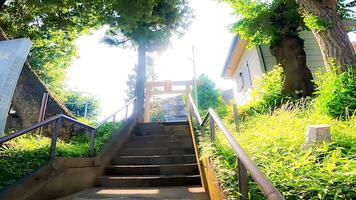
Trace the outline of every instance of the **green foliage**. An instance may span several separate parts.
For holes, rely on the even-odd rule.
[[[7,1],[0,13],[0,25],[10,38],[16,38],[25,37],[31,39],[33,43],[32,49],[28,59],[31,65],[35,71],[51,90],[61,97],[63,97],[62,84],[64,77],[65,71],[70,65],[72,60],[76,55],[76,49],[74,42],[82,33],[87,33],[90,28],[94,28],[99,26],[100,22],[99,18],[102,5],[101,1],[74,0],[52,1],[44,1],[34,0],[30,1],[20,0]]]
[[[244,117],[254,114],[258,114],[265,113],[280,107],[284,103],[292,99],[286,95],[283,91],[283,82],[284,77],[283,72],[283,68],[279,66],[275,66],[274,69],[264,74],[263,74],[262,78],[255,80],[254,81],[252,92],[252,100],[248,103],[239,107],[239,116],[243,118]]]
[[[294,0],[278,0],[268,1],[258,0],[254,1],[250,0],[223,0],[229,3],[235,10],[235,14],[239,16],[239,20],[232,26],[231,30],[240,35],[242,39],[249,41],[249,46],[251,47],[255,45],[266,44],[273,44],[278,42],[283,36],[288,35],[294,36],[298,34],[299,31],[305,28],[303,21],[298,11],[298,7]]]
[[[170,37],[174,34],[182,34],[186,27],[189,25],[191,16],[191,11],[186,0],[151,0],[147,1],[135,0],[107,0],[105,3],[107,7],[104,17],[106,19],[106,23],[110,25],[110,29],[107,34],[105,41],[113,45],[121,45],[130,42],[136,46],[143,45],[150,51],[158,50],[166,46],[169,42]]]
[[[99,104],[98,99],[92,96],[86,95],[82,93],[73,91],[70,91],[66,93],[66,99],[64,103],[67,108],[72,112],[76,114],[77,116],[84,117],[85,113],[86,106],[87,104],[87,114],[86,118],[91,120],[95,120],[98,114],[99,110]]]
[[[318,85],[317,96],[313,99],[292,100],[282,94],[282,69],[278,67],[264,76],[253,90],[254,100],[247,105],[238,108],[241,122],[238,132],[236,132],[235,124],[231,115],[232,109],[225,119],[225,123],[238,142],[259,168],[278,189],[286,199],[355,199],[356,195],[356,137],[354,133],[356,129],[356,118],[355,114],[356,104],[356,81],[355,70],[337,74],[338,69],[333,64],[330,70],[323,74],[319,73],[316,83]],[[217,176],[229,199],[237,199],[239,195],[237,186],[236,157],[222,134],[217,131],[216,143],[205,142],[201,144],[201,157],[211,156],[214,162]],[[332,142],[328,144],[324,143],[309,150],[302,150],[302,146],[305,140],[305,126],[313,124],[330,124]],[[266,199],[250,176],[249,183],[250,195],[249,199]]]
[[[51,139],[43,136],[35,135],[24,135],[8,142],[0,147],[0,166],[3,170],[0,174],[0,189],[8,185],[13,183],[18,179],[32,172],[37,168],[45,164],[49,159],[49,150],[51,142]],[[57,140],[56,157],[89,157],[89,134],[77,133],[72,136],[69,143],[66,143],[61,140]],[[106,143],[110,140],[112,133],[112,123],[106,123],[96,131],[94,147],[96,154],[101,151]],[[116,124],[117,127],[121,126],[121,121]]]
[[[337,8],[339,16],[342,19],[356,20],[356,16],[355,12],[356,12],[354,8],[356,7],[356,1],[352,0],[338,0],[337,3]]]
[[[251,47],[255,45],[266,44],[276,44],[283,36],[287,35],[296,36],[300,31],[310,29],[316,28],[316,30],[321,31],[324,29],[333,25],[331,22],[320,20],[311,13],[301,16],[298,10],[298,6],[295,0],[273,0],[269,1],[261,0],[225,0],[223,1],[228,2],[235,11],[234,13],[239,17],[237,22],[232,26],[231,30],[236,33],[249,42],[249,46]],[[346,0],[341,0],[336,2],[339,15],[341,19],[356,19],[355,12],[352,8],[356,5],[354,1],[350,2]]]
[[[334,117],[345,119],[352,115],[356,113],[356,70],[351,71],[351,70],[344,72],[340,74],[337,66],[331,64],[331,68],[326,71],[325,74],[318,73],[317,76],[316,83],[318,87],[316,93],[318,95],[314,100],[315,108],[320,112],[324,114],[328,114]]]
[[[326,31],[324,30],[333,27],[334,25],[332,21],[324,21],[318,18],[317,16],[309,14],[305,14],[303,19],[305,24],[309,29],[318,31],[319,32]]]
[[[197,94],[198,92],[198,105],[199,111],[202,115],[206,115],[205,114],[209,108],[212,108],[216,110],[218,114],[222,116],[226,116],[227,112],[227,110],[222,98],[220,91],[215,87],[215,83],[211,80],[209,79],[207,75],[203,74],[198,77]]]
[[[286,199],[346,199],[350,200],[356,198],[356,177],[355,173],[356,167],[356,137],[354,133],[356,129],[356,118],[352,117],[349,121],[340,121],[327,116],[319,114],[311,107],[305,108],[301,106],[286,105],[270,113],[254,115],[244,119],[241,124],[239,132],[235,132],[235,125],[230,123],[226,123],[238,142],[252,159],[258,167],[278,189]],[[239,195],[237,186],[236,161],[236,157],[221,133],[217,132],[217,142],[213,145],[206,143],[202,144],[203,151],[202,156],[212,156],[215,164],[219,181],[223,186],[225,192],[229,199],[237,199]],[[306,151],[301,149],[302,144],[304,143],[306,126],[312,124],[331,124],[331,131],[332,143],[328,144],[323,144]],[[266,199],[250,177],[249,187],[250,191],[250,195],[249,199]]]

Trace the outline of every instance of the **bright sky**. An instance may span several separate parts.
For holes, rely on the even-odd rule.
[[[197,74],[205,73],[217,83],[218,87],[225,89],[230,87],[231,83],[228,81],[223,81],[220,76],[230,44],[233,35],[229,32],[227,27],[235,21],[233,16],[229,14],[233,11],[227,5],[220,3],[216,0],[192,0],[191,4],[195,12],[196,17],[183,38],[174,40],[173,39],[171,47],[156,57],[154,69],[158,74],[158,80],[191,80],[193,76],[192,62],[188,59],[192,57],[192,47],[194,45]],[[79,57],[73,63],[72,67],[68,70],[65,85],[65,87],[92,94],[99,98],[101,107],[101,114],[99,118],[109,115],[116,109],[124,104],[126,84],[126,80],[137,60],[137,53],[132,49],[122,49],[108,46],[100,42],[105,30],[101,29],[88,36],[81,37],[77,42]]]
[[[197,75],[204,73],[214,80],[219,88],[224,89],[232,88],[230,81],[224,81],[220,77],[233,35],[228,31],[228,26],[234,22],[236,18],[231,15],[232,10],[228,5],[220,3],[216,0],[191,0],[191,4],[195,12],[196,17],[191,26],[183,38],[174,40],[173,39],[171,47],[156,57],[154,69],[158,76],[158,80],[187,80],[192,79],[193,73],[192,62],[188,59],[192,58],[192,46],[194,46],[197,72]],[[73,62],[72,67],[68,70],[66,78],[65,87],[94,95],[100,100],[101,112],[100,119],[110,114],[124,104],[126,84],[127,78],[137,60],[137,53],[132,49],[123,49],[109,46],[100,42],[106,30],[102,29],[94,31],[92,35],[81,37],[77,42],[79,57]],[[356,40],[356,34],[352,34],[351,38],[352,42]]]

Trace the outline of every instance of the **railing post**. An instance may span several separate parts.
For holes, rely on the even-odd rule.
[[[112,136],[114,134],[116,126],[116,121],[115,117],[116,119],[116,115],[117,114],[113,115],[112,128]]]
[[[215,122],[212,116],[210,116],[210,132],[211,136],[210,134],[211,141],[212,143],[215,139]]]
[[[55,124],[52,134],[51,139],[50,154],[50,158],[53,159],[55,158],[56,143],[58,138],[59,132],[61,128],[62,124],[62,118],[58,118],[55,122]]]
[[[205,141],[205,137],[206,139],[205,134],[205,127],[202,125],[200,126],[201,130],[201,136],[204,141]]]
[[[248,198],[248,184],[247,171],[245,167],[241,161],[239,157],[238,159],[238,177],[239,191],[241,195],[241,200],[247,200]]]
[[[94,145],[95,133],[95,129],[91,129],[89,130],[90,136],[90,156],[93,157],[94,155]]]

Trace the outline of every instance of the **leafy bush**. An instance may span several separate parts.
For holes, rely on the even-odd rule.
[[[287,105],[270,113],[252,115],[242,123],[239,132],[233,132],[235,138],[260,169],[278,189],[286,199],[356,199],[356,136],[354,133],[356,129],[356,117],[351,117],[350,121],[340,121],[314,111],[311,107],[306,108]],[[202,145],[203,151],[203,156],[211,155],[216,166],[217,174],[220,183],[222,184],[229,199],[237,199],[239,195],[237,186],[236,161],[236,157],[221,134],[217,132],[217,140],[213,145],[206,143]],[[304,143],[306,126],[312,124],[326,124],[331,124],[332,143],[319,146],[306,151],[301,149],[302,144]],[[266,199],[251,178],[249,185],[250,191],[250,199]],[[227,124],[230,131],[234,131],[234,124]]]
[[[0,167],[2,170],[0,174],[0,189],[14,182],[19,178],[24,176],[32,172],[37,168],[49,161],[50,157],[49,153],[50,149],[51,139],[43,136],[35,135],[24,135],[10,141],[4,145],[0,146]],[[68,143],[66,143],[61,140],[57,140],[56,157],[89,157],[89,143],[90,139],[88,134],[74,134]],[[111,138],[112,132],[112,123],[107,123],[98,129],[95,136],[95,142],[94,144],[95,152],[98,153],[102,150],[106,142]],[[116,123],[117,127],[119,127],[121,123]]]
[[[318,73],[316,83],[318,86],[316,94],[318,94],[318,96],[314,101],[317,110],[324,114],[328,114],[334,117],[338,118],[345,119],[350,116],[356,112],[356,70],[351,71],[347,71],[340,74],[337,73],[337,68],[334,64],[325,74]]]
[[[198,81],[199,83],[197,87],[198,99],[198,105],[199,111],[201,115],[205,115],[208,109],[211,108],[215,109],[219,115],[224,116],[227,114],[227,109],[222,99],[222,96],[219,90],[215,87],[215,83],[211,80],[209,78],[206,74],[203,74],[199,76]]]

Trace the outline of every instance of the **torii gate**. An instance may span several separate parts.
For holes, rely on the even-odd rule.
[[[178,81],[164,80],[166,81],[156,82],[146,82],[145,102],[145,106],[144,111],[145,111],[144,116],[144,123],[148,123],[150,119],[150,100],[153,95],[175,94],[189,94],[190,92],[190,88],[193,84],[193,81]],[[185,86],[185,89],[173,89],[174,86]]]

